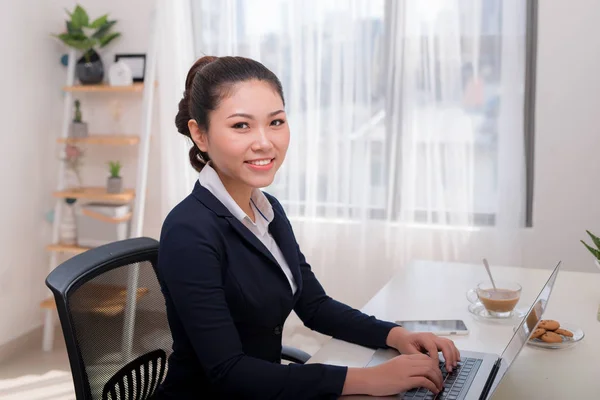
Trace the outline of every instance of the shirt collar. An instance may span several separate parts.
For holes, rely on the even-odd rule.
[[[209,161],[202,169],[199,175],[199,183],[213,194],[231,213],[235,218],[242,222],[246,219],[252,224],[252,221],[235,201],[227,191],[216,171],[212,167]],[[258,212],[255,216],[257,226],[261,227],[263,220],[267,225],[274,219],[274,214],[272,206],[262,191],[255,188],[251,195],[251,201]]]

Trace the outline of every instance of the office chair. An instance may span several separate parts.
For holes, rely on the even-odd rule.
[[[47,277],[46,284],[53,293],[67,349],[77,399],[127,400],[132,399],[146,400],[152,399],[168,368],[168,357],[172,351],[172,339],[166,315],[165,303],[155,271],[158,253],[158,242],[154,239],[142,237],[115,242],[86,251],[71,258],[54,269]],[[283,346],[282,359],[295,363],[303,364],[309,359],[310,355],[298,349]]]

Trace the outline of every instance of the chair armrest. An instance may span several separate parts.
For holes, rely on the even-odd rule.
[[[299,364],[304,364],[308,361],[311,356],[307,353],[303,351],[293,347],[287,346],[282,346],[282,359],[293,362]]]

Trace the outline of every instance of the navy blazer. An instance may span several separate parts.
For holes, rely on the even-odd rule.
[[[376,319],[328,297],[299,249],[290,223],[281,205],[274,197],[266,195],[274,209],[274,218],[268,228],[284,255],[298,287],[294,296],[284,273],[272,255],[256,236],[231,214],[225,206],[205,188],[197,182],[193,192],[171,211],[164,222],[161,233],[157,271],[166,304],[168,318],[174,342],[167,375],[159,389],[160,397],[177,400],[206,398],[287,399],[337,398],[341,394],[348,367],[313,364],[281,364],[282,328],[292,308],[308,328],[342,340],[374,348],[386,347],[386,338],[391,328],[398,325]]]

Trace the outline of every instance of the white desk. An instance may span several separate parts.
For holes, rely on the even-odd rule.
[[[585,332],[585,338],[574,347],[558,350],[550,350],[526,346],[505,377],[493,399],[547,399],[600,398],[600,323],[597,319],[598,306],[600,302],[600,274],[563,271],[561,269],[544,317],[579,326]],[[490,352],[500,354],[512,335],[513,325],[493,323],[476,319],[467,309],[466,291],[487,277],[484,266],[460,264],[428,262],[414,262],[408,267],[398,272],[391,281],[374,296],[361,311],[387,321],[419,319],[463,319],[470,331],[469,336],[455,336],[454,340],[459,349]],[[370,359],[374,350],[333,339],[327,342],[308,362],[356,367],[364,367]],[[492,266],[494,278],[517,281],[524,287],[518,308],[528,308],[536,297],[550,275],[552,270],[500,267]]]

